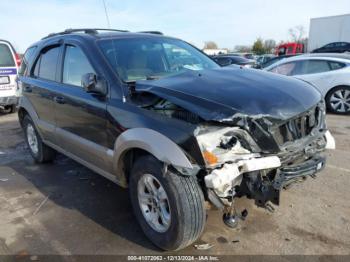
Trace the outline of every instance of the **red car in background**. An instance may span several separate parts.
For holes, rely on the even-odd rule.
[[[304,45],[300,43],[290,42],[291,43],[286,43],[278,45],[276,48],[275,55],[279,56],[282,55],[290,55],[294,54],[303,53],[304,51]]]

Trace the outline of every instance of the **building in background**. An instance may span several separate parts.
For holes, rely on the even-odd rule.
[[[331,16],[327,17],[313,18],[310,20],[310,24],[308,44],[308,52],[310,52],[317,48],[319,48],[327,44],[334,42],[350,42],[350,14],[344,14],[346,15]]]

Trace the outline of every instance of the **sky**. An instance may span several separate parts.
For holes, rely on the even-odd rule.
[[[346,14],[350,14],[350,0],[292,0],[288,1],[276,0],[182,0],[105,0],[111,28],[124,29],[131,31],[154,30],[161,31],[165,34],[183,39],[202,49],[205,41],[214,41],[222,48],[233,48],[237,45],[251,45],[259,37],[266,39],[273,39],[278,42],[289,38],[288,29],[300,25],[304,26],[307,36],[310,18]],[[19,52],[24,52],[28,46],[50,33],[61,31],[67,28],[104,28],[108,27],[102,0],[0,0],[1,20],[0,39],[10,40]]]

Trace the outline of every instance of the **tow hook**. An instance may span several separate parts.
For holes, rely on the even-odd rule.
[[[245,209],[240,213],[242,214],[238,214],[235,209],[230,209],[230,211],[226,213],[224,213],[223,217],[223,221],[225,224],[227,226],[231,228],[235,228],[238,226],[239,220],[240,220],[244,221],[248,215],[248,211]]]
[[[223,221],[225,225],[231,228],[235,228],[238,226],[239,220],[243,220],[244,221],[248,215],[248,211],[245,209],[240,213],[242,214],[238,214],[236,209],[235,206],[234,191],[233,193],[232,202],[230,206],[227,211],[223,215]]]

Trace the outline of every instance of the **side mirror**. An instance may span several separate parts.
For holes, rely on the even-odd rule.
[[[83,75],[81,80],[82,86],[87,93],[90,93],[102,95],[104,96],[107,95],[107,83],[105,79],[96,75],[93,73],[88,73]]]

